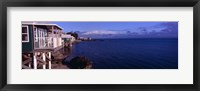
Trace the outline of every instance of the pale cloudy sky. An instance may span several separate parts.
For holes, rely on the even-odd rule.
[[[84,37],[99,38],[178,38],[178,22],[50,22],[57,24],[63,28],[65,32],[72,32],[70,31],[76,32],[78,33],[80,37]]]

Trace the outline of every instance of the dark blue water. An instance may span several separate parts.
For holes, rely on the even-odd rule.
[[[178,69],[178,39],[154,39],[150,38],[152,39],[105,39],[93,41],[86,41],[73,45],[72,52],[69,58],[69,59],[74,57],[77,56],[85,56],[93,62],[92,66],[93,66],[94,69]]]

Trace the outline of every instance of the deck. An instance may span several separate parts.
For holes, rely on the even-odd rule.
[[[58,46],[60,47],[52,48],[38,48],[33,50],[35,51],[30,52],[22,53],[22,69],[45,69],[58,68],[61,66],[55,66],[59,64],[60,65],[62,65],[61,68],[66,68],[61,64],[61,60],[65,58],[66,56],[61,54],[60,52],[59,54],[59,50],[60,50],[64,47],[62,46]],[[53,60],[57,60],[59,62],[56,62],[52,63]]]

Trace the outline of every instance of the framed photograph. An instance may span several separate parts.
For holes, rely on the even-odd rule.
[[[49,0],[45,1],[37,0],[33,1],[15,0],[1,1],[1,30],[0,34],[1,54],[1,90],[30,90],[34,89],[43,90],[87,90],[108,90],[112,89],[119,90],[131,90],[152,91],[156,90],[167,91],[186,91],[199,90],[199,70],[198,66],[200,62],[198,56],[199,41],[198,37],[199,23],[199,0],[175,0],[171,1],[159,0],[124,0],[126,1],[118,0],[114,1],[110,0],[100,0],[102,1],[87,0],[83,1],[79,0]]]

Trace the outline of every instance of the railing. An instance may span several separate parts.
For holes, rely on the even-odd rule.
[[[56,37],[58,35],[54,34],[48,34],[49,37]]]
[[[53,42],[53,37],[36,37],[35,39],[34,48],[37,49],[52,49],[54,47]]]

